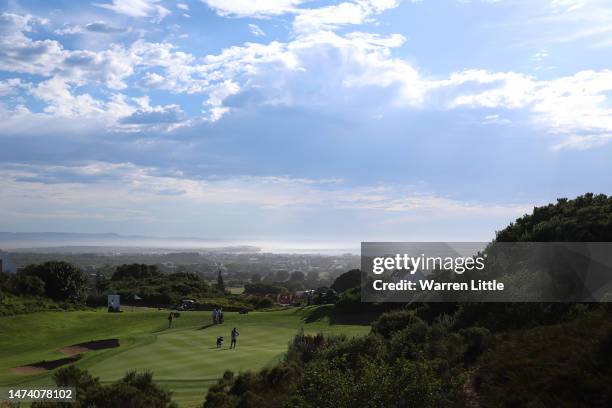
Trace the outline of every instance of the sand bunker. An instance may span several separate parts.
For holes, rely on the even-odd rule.
[[[76,344],[69,346],[61,348],[57,350],[64,354],[71,356],[94,350],[99,350],[103,349],[119,347],[119,339],[105,339],[103,340],[98,340]]]
[[[80,354],[90,351],[110,348],[119,347],[119,339],[105,339],[81,343],[61,348],[58,351],[71,357],[67,357],[50,361],[44,361],[23,366],[10,368],[9,371],[16,374],[34,374],[52,370],[58,367],[75,362],[80,358]]]
[[[12,373],[19,374],[34,374],[51,370],[64,365],[72,363],[78,360],[81,356],[71,356],[73,357],[68,357],[50,361],[43,361],[23,366],[16,367],[9,369]]]

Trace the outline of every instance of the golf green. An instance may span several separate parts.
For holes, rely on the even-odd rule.
[[[369,326],[357,325],[331,325],[325,319],[305,324],[306,308],[289,308],[281,311],[253,312],[247,314],[225,313],[224,325],[211,325],[211,312],[184,312],[173,323],[173,327],[169,329],[167,320],[168,312],[151,309],[127,310],[119,314],[110,314],[104,311],[46,312],[0,318],[0,386],[38,386],[52,383],[52,371],[33,374],[18,374],[11,372],[10,368],[34,363],[45,360],[49,361],[65,357],[58,349],[87,341],[115,338],[119,339],[120,347],[85,352],[75,365],[86,369],[106,383],[122,377],[127,370],[152,370],[156,382],[173,391],[173,399],[185,407],[200,406],[204,399],[207,388],[217,380],[226,369],[236,372],[260,368],[278,360],[287,349],[287,344],[301,327],[307,332],[342,333],[352,337],[369,332]],[[234,326],[240,332],[236,350],[229,350],[230,332]],[[217,336],[225,337],[225,344],[221,349],[215,346]]]

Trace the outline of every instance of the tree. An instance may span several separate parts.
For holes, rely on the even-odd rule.
[[[66,262],[51,261],[36,265],[30,265],[24,268],[23,274],[37,277],[45,283],[45,294],[49,297],[56,300],[76,302],[84,300],[86,293],[86,286],[87,280],[85,274],[79,269],[73,265]]]
[[[276,286],[264,283],[255,283],[251,284],[246,284],[244,292],[246,294],[256,294],[260,295],[267,294],[277,294],[288,291],[284,287]]]
[[[220,269],[218,273],[217,284],[217,289],[222,292],[226,291],[225,290],[225,288],[221,270]]]
[[[299,271],[296,271],[291,274],[290,279],[291,282],[302,282],[305,280],[305,276],[303,272]]]
[[[275,273],[273,272],[269,272],[263,277],[262,281],[264,282],[271,283],[275,281]]]
[[[101,273],[98,271],[95,276],[95,288],[98,293],[101,293],[108,289],[109,283],[105,276]]]
[[[116,272],[112,275],[111,280],[115,281],[129,279],[140,279],[156,277],[162,276],[157,267],[158,266],[154,265],[139,264],[136,263],[132,264],[127,264],[121,265],[116,267]]]
[[[307,281],[311,282],[315,282],[319,280],[319,272],[315,271],[308,271],[306,277]]]
[[[22,273],[18,273],[15,277],[15,284],[17,293],[27,295],[40,296],[45,293],[45,282],[36,276],[28,275]]]
[[[330,287],[336,291],[336,292],[341,293],[351,288],[360,286],[361,282],[361,271],[358,269],[353,269],[339,276]]]
[[[288,271],[284,270],[280,270],[275,273],[275,278],[278,282],[282,282],[287,280],[288,279],[290,275]]]
[[[335,290],[325,287],[321,287],[316,289],[312,300],[313,304],[327,304],[334,303],[338,301],[338,296]]]
[[[534,208],[532,214],[526,214],[502,230],[496,233],[496,241],[501,242],[605,242],[612,241],[612,198],[602,194],[596,195],[588,193],[571,200],[564,198],[558,199],[556,203]]]
[[[261,280],[261,275],[257,274],[258,273],[253,273],[250,277],[251,282],[254,283],[259,283]]]

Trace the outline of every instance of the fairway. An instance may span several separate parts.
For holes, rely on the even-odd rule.
[[[64,357],[57,349],[78,343],[109,338],[119,338],[121,347],[87,352],[75,365],[87,369],[104,382],[116,381],[130,369],[151,370],[157,383],[175,392],[172,398],[184,407],[200,406],[204,399],[206,389],[218,379],[226,369],[236,372],[259,368],[276,361],[283,355],[291,338],[303,327],[306,332],[342,333],[352,337],[369,332],[369,326],[351,325],[329,325],[327,319],[305,324],[306,309],[289,308],[281,311],[254,312],[244,315],[226,312],[224,325],[211,326],[211,312],[183,312],[170,329],[166,328],[168,312],[150,309],[128,310],[119,314],[110,314],[105,311],[48,312],[0,318],[0,386],[15,385],[35,385],[52,384],[51,372],[29,375],[10,373],[9,368],[45,360],[52,360]],[[240,333],[237,350],[229,350],[230,331],[235,326]],[[220,349],[215,347],[216,336],[225,336],[225,345]]]

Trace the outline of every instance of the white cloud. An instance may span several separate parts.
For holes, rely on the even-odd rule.
[[[551,0],[551,6],[554,11],[560,13],[565,13],[575,11],[584,7],[587,2],[586,0]]]
[[[525,107],[533,98],[534,78],[522,74],[511,72],[503,72],[493,73],[482,70],[469,70],[452,74],[449,79],[432,83],[432,88],[440,88],[452,91],[455,88],[459,88],[466,85],[477,89],[480,85],[486,85],[485,90],[477,92],[464,91],[447,103],[450,108],[465,106],[494,108],[492,107],[502,107],[513,109]]]
[[[4,12],[0,16],[0,33],[3,37],[7,37],[16,40],[22,40],[26,36],[22,33],[34,31],[36,26],[48,24],[49,20],[39,18],[28,14],[24,15],[20,15],[12,13]]]
[[[184,118],[184,113],[178,105],[174,104],[162,106],[151,106],[149,97],[145,96],[140,98],[133,98],[137,105],[137,109],[127,116],[123,116],[119,121],[120,125],[137,126],[139,131],[141,126],[146,126],[171,125],[175,125],[181,122]]]
[[[59,77],[69,83],[84,83],[88,81],[97,81],[102,82],[111,89],[121,89],[127,86],[122,80],[133,73],[133,65],[123,46],[111,45],[107,50],[96,52],[85,50],[67,50],[57,41],[48,39],[44,40],[32,40],[24,34],[32,31],[35,25],[42,21],[29,16],[16,16],[5,12],[0,17],[3,35],[0,41],[0,70],[10,72]]]
[[[279,15],[295,11],[296,7],[305,2],[307,0],[201,0],[218,14],[222,16],[231,17],[247,17],[262,18]]]
[[[252,34],[256,36],[265,36],[265,33],[258,25],[254,24],[248,24],[248,26]]]
[[[111,3],[94,3],[95,6],[103,8],[132,17],[142,18],[143,17],[148,17],[152,18],[156,21],[161,21],[171,12],[166,8],[160,5],[160,0],[112,0]]]
[[[612,130],[612,111],[610,97],[612,89],[612,71],[607,70],[599,71],[581,71],[571,76],[545,81],[539,81],[532,77],[515,73],[490,73],[486,71],[468,71],[452,75],[450,80],[437,83],[433,86],[456,87],[471,83],[475,85],[487,85],[486,89],[478,92],[464,91],[453,99],[449,106],[453,108],[462,106],[516,109],[529,109],[534,121],[555,134],[567,137],[566,141],[559,143],[557,147],[580,147],[581,140],[584,147],[593,147],[608,140]]]
[[[508,125],[512,123],[512,121],[506,118],[501,117],[499,114],[492,114],[490,115],[486,115],[481,123],[485,125],[497,124],[498,125]]]
[[[171,205],[175,214],[186,208],[201,208],[207,205],[249,205],[261,208],[296,211],[311,211],[317,208],[329,211],[336,209],[349,209],[387,214],[387,219],[398,219],[408,216],[410,220],[468,216],[495,216],[514,217],[522,215],[530,208],[526,205],[470,202],[443,197],[427,191],[420,191],[410,186],[394,185],[381,186],[373,185],[350,187],[336,179],[308,179],[283,176],[243,176],[200,178],[190,178],[179,172],[163,172],[153,167],[143,167],[128,163],[90,162],[71,166],[61,165],[34,165],[5,163],[0,169],[0,186],[3,192],[3,199],[0,203],[1,213],[5,216],[41,204],[40,197],[44,197],[44,214],[49,217],[58,216],[67,217],[66,210],[74,210],[78,217],[88,216],[86,212],[76,210],[91,208],[104,212],[98,203],[105,202],[109,196],[123,196],[121,208],[128,220],[135,209],[145,209],[146,217],[154,221],[161,205]]]
[[[114,26],[104,21],[96,21],[83,25],[65,25],[61,28],[54,31],[55,34],[60,35],[71,35],[87,33],[108,34],[119,34],[131,31],[128,29]]]
[[[590,47],[597,43],[604,41],[609,37],[612,23],[612,13],[609,0],[554,0],[547,2],[508,2],[512,7],[513,13],[509,13],[509,19],[501,26],[499,30],[517,30],[513,35],[517,44],[529,45],[534,47],[551,46],[576,42],[584,42],[583,46]]]
[[[28,89],[30,84],[25,83],[19,78],[10,78],[5,80],[0,80],[0,96],[4,96],[13,95],[17,94],[21,89]]]
[[[101,130],[138,132],[145,130],[171,130],[188,124],[179,105],[151,105],[148,98],[129,98],[119,93],[112,94],[105,100],[97,99],[87,93],[78,93],[75,87],[58,77],[40,82],[36,85],[12,80],[0,83],[0,90],[8,85],[24,89],[33,97],[46,104],[42,113],[34,113],[17,103],[12,109],[0,104],[0,132],[16,134],[24,133],[31,134],[44,134],[54,131],[61,133],[80,133],[87,134]]]
[[[0,41],[0,69],[9,72],[40,75],[44,78],[31,86],[31,95],[46,103],[44,111],[47,115],[107,118],[112,126],[146,117],[165,121],[183,116],[180,107],[160,107],[161,111],[138,111],[131,101],[117,97],[117,90],[127,89],[130,77],[138,75],[135,82],[144,88],[154,88],[180,94],[202,94],[203,119],[217,121],[233,109],[248,104],[338,108],[350,103],[368,105],[369,98],[363,96],[375,90],[383,101],[378,113],[382,114],[385,109],[421,109],[496,108],[526,110],[536,124],[571,142],[557,144],[563,147],[575,147],[583,137],[584,145],[593,146],[612,132],[610,105],[611,71],[581,71],[572,76],[543,81],[521,73],[468,70],[450,74],[447,78],[435,79],[424,77],[410,63],[393,55],[393,50],[403,45],[407,39],[398,34],[384,36],[358,31],[340,35],[333,30],[344,25],[365,23],[378,13],[397,6],[396,0],[358,0],[310,10],[297,8],[298,2],[279,3],[227,1],[212,1],[210,5],[232,15],[250,13],[271,15],[281,9],[291,9],[295,15],[294,26],[296,35],[288,42],[272,41],[266,44],[249,43],[224,49],[217,54],[200,57],[181,51],[169,42],[152,43],[140,38],[129,46],[112,45],[101,51],[67,50],[56,40],[33,40],[26,35],[47,21],[30,16],[22,16],[6,13],[2,14],[0,29],[4,35]],[[106,86],[113,96],[99,101],[88,93],[78,92],[80,86],[94,83]],[[97,30],[108,31],[109,24],[95,22]],[[534,58],[540,61],[549,54],[542,49]],[[4,107],[6,113],[21,103],[15,102],[12,108]],[[253,30],[259,26],[249,24]]]
[[[550,57],[550,55],[548,51],[544,49],[542,49],[534,54],[531,59],[536,62],[540,62],[549,57]]]
[[[47,102],[44,112],[54,115],[66,117],[81,116],[92,116],[102,114],[105,112],[101,102],[94,99],[91,95],[87,94],[73,95],[68,84],[64,81],[58,78],[54,78],[39,83],[31,92],[33,96],[42,101]]]
[[[361,0],[353,2],[344,2],[334,5],[319,8],[309,9],[300,9],[293,23],[294,31],[298,33],[310,33],[322,30],[332,30],[345,25],[357,25],[372,21],[371,16],[396,7],[400,4],[398,0]]]
[[[573,150],[586,150],[597,147],[603,145],[612,141],[612,132],[607,134],[601,134],[581,136],[571,135],[553,146],[554,150],[572,149]]]
[[[209,120],[214,121],[212,122],[219,120],[225,113],[229,112],[229,108],[224,106],[223,105],[223,101],[229,96],[237,94],[240,90],[240,86],[235,82],[228,79],[212,87],[208,92],[209,97],[204,104],[205,108],[204,112]]]
[[[358,25],[373,21],[372,17],[385,11],[399,6],[399,0],[363,0],[347,1],[334,5],[313,8],[297,7],[308,2],[304,0],[201,0],[220,15],[227,17],[242,17],[263,18],[285,14],[291,14],[295,15],[293,26],[294,31],[299,34],[311,33],[321,30],[332,30],[345,25]]]
[[[182,3],[177,3],[176,6],[178,8],[185,11],[189,11],[190,9],[188,4]]]
[[[165,82],[165,78],[162,76],[156,73],[152,72],[146,72],[141,80],[141,84],[146,87],[151,88],[161,88],[164,86]]]

